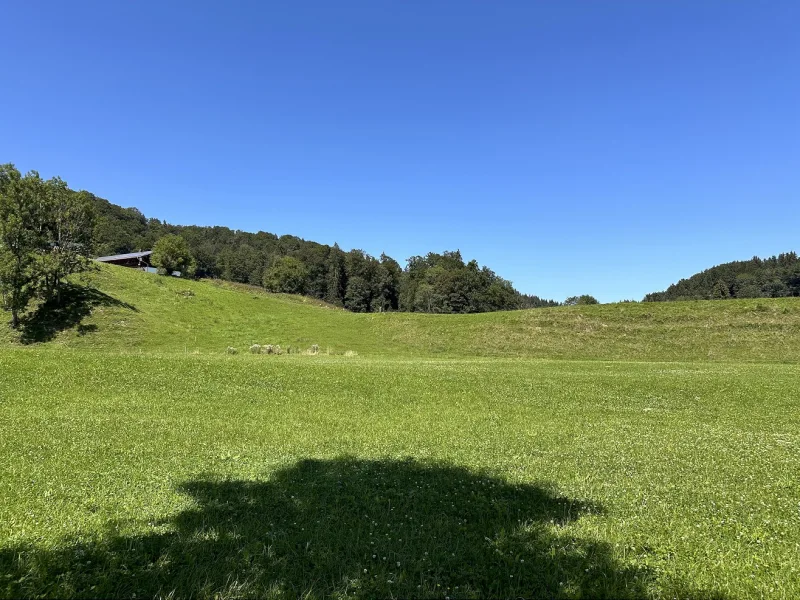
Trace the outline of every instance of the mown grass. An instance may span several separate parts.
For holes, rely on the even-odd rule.
[[[606,360],[644,360],[800,362],[800,302],[799,298],[606,305],[556,308],[473,315],[353,314],[306,298],[267,294],[255,288],[201,281],[197,282],[151,275],[119,267],[103,266],[93,278],[94,291],[87,293],[78,285],[74,291],[83,300],[66,315],[43,310],[28,318],[21,334],[16,336],[2,328],[0,344],[44,342],[70,348],[134,353],[139,352],[224,353],[228,345],[244,351],[252,344],[277,344],[303,350],[317,343],[324,352],[355,352],[363,356],[406,357],[462,357],[489,356]]]
[[[0,332],[0,597],[363,597],[467,597],[790,598],[800,596],[800,305],[798,299],[563,307],[481,315],[353,314],[305,298],[271,295],[246,286],[176,280],[105,265],[87,282],[76,281],[65,292],[68,304],[42,307],[28,315],[20,333]],[[249,355],[253,343],[305,349],[318,343],[321,355]]]
[[[513,359],[397,360],[334,357],[184,356],[173,354],[113,355],[53,349],[0,350],[0,596],[34,596],[365,597],[797,597],[800,593],[800,489],[800,369],[795,365],[538,361]]]

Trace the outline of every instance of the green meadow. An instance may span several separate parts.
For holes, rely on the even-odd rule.
[[[67,310],[42,307],[26,319],[20,334],[0,336],[0,597],[322,598],[327,597],[795,598],[800,592],[800,300],[791,299],[586,306],[474,315],[352,314],[304,298],[272,295],[239,285],[183,281],[108,266],[94,273],[90,287],[76,281]],[[290,355],[250,355],[254,343],[294,348]]]

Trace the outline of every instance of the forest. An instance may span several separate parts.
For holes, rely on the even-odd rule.
[[[668,287],[665,291],[648,294],[644,297],[645,302],[664,301],[742,298],[777,297],[800,296],[800,259],[795,252],[789,252],[766,258],[755,257],[746,261],[735,261],[712,267]]]
[[[470,313],[557,306],[558,302],[520,293],[507,281],[485,266],[480,266],[475,260],[465,261],[458,250],[408,257],[405,268],[396,260],[384,254],[376,258],[359,249],[344,251],[336,244],[329,246],[290,235],[279,236],[265,232],[252,233],[220,227],[174,225],[143,215],[137,208],[124,208],[88,193],[94,211],[93,252],[97,256],[118,254],[154,248],[159,240],[172,234],[184,239],[193,259],[194,274],[199,277],[214,278],[265,287],[268,291],[307,295],[356,312],[401,311],[439,313]]]

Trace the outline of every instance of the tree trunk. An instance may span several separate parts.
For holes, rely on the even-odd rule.
[[[11,325],[12,329],[18,329],[19,325],[19,317],[17,309],[12,309],[12,316]]]

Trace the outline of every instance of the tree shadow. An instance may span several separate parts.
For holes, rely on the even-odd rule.
[[[68,283],[63,286],[58,300],[54,299],[41,304],[31,313],[21,320],[20,335],[20,341],[24,344],[30,344],[50,341],[61,331],[76,328],[79,335],[85,335],[97,330],[96,325],[90,324],[86,325],[82,323],[83,319],[89,316],[96,307],[119,307],[133,311],[137,311],[136,307],[116,299],[92,287]]]
[[[620,566],[605,543],[575,538],[565,526],[585,514],[600,512],[600,506],[563,497],[547,486],[516,485],[459,467],[413,461],[341,459],[305,460],[276,473],[268,482],[195,480],[179,487],[195,504],[166,522],[149,524],[158,532],[134,536],[119,535],[114,527],[94,541],[71,541],[54,550],[19,546],[0,549],[0,573],[9,573],[0,583],[0,594],[9,597],[37,596],[82,597],[346,597],[505,597],[591,597],[638,598],[646,595],[650,573]]]

